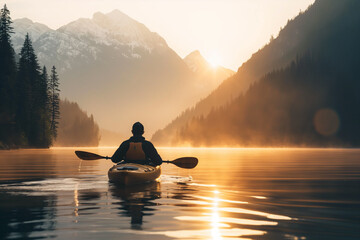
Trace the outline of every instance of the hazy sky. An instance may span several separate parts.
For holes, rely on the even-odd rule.
[[[298,14],[300,10],[304,10],[315,0],[30,0],[10,0],[6,1],[0,0],[1,7],[6,3],[11,13],[12,19],[27,17],[34,21],[45,24],[54,29],[82,17],[91,18],[94,13],[99,11],[105,13],[118,9],[138,21],[146,25],[151,31],[159,33],[167,42],[169,46],[177,52],[182,58],[194,50],[199,50],[205,58],[214,60],[226,67],[235,70],[256,51],[268,42],[272,35],[277,36],[279,29],[285,25],[288,19],[292,18]]]

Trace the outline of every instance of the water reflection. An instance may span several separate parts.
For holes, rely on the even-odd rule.
[[[40,238],[42,231],[53,231],[56,227],[56,207],[57,200],[56,196],[31,196],[20,194],[16,194],[0,193],[0,239],[36,239]],[[53,237],[57,234],[53,233],[47,237]]]
[[[277,225],[278,222],[240,218],[238,217],[223,216],[224,208],[220,207],[224,203],[248,204],[248,202],[242,201],[233,201],[220,198],[221,192],[215,189],[212,193],[213,197],[198,196],[194,195],[192,196],[193,200],[182,200],[191,207],[198,205],[198,214],[189,216],[176,216],[175,220],[194,222],[202,222],[204,225],[203,230],[183,231],[179,231],[178,236],[189,238],[198,238],[219,240],[222,239],[229,239],[233,237],[239,238],[245,236],[259,236],[264,235],[266,231],[255,230],[242,226],[272,226]],[[239,212],[242,208],[234,208]],[[195,200],[196,198],[201,199],[201,201]]]
[[[152,216],[155,210],[154,206],[158,205],[153,200],[161,198],[161,187],[159,182],[153,182],[142,185],[126,186],[120,186],[109,182],[109,190],[114,198],[120,200],[120,201],[113,203],[121,206],[116,209],[121,210],[117,212],[120,215],[126,216],[131,218],[131,229],[142,229],[143,220],[143,216]]]
[[[107,172],[113,163],[105,161],[83,161],[79,169],[79,160],[73,155],[73,149],[57,150],[33,150],[5,151],[0,153],[0,239],[24,238],[95,239],[132,239],[143,240],[154,239],[158,240],[179,239],[239,239],[359,239],[360,185],[360,173],[359,150],[273,149],[220,149],[161,149],[161,155],[170,159],[183,155],[197,155],[201,160],[200,165],[190,171],[177,168],[171,165],[164,165],[161,182],[144,186],[119,187],[108,183]],[[105,155],[113,150],[99,149],[98,153]]]

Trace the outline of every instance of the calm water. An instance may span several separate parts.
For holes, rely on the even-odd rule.
[[[113,165],[107,160],[92,161],[79,161],[74,154],[74,149],[26,150],[0,151],[0,239],[26,238],[31,239],[51,238],[68,239],[244,239],[360,239],[360,150],[304,149],[195,149],[163,148],[158,150],[164,159],[172,159],[184,156],[197,156],[201,162],[194,170],[184,170],[168,164],[163,166],[160,182],[152,183],[142,186],[118,187],[108,183],[107,170]],[[115,149],[109,148],[84,149],[85,150],[105,155],[111,155]]]

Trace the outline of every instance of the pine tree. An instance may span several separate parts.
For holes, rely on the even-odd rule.
[[[59,79],[56,70],[55,66],[53,66],[51,72],[49,88],[50,90],[50,98],[49,96],[50,102],[50,130],[53,138],[56,139],[57,135],[57,130],[59,122],[60,116],[60,110],[59,106],[60,102],[59,93],[60,92],[59,85]]]
[[[12,46],[10,36],[12,31],[10,13],[5,4],[0,13],[0,149],[1,147],[1,143],[8,145],[12,145],[16,143],[15,123],[14,119],[15,115],[15,92],[14,92],[16,76],[16,72],[15,53]]]
[[[18,99],[17,103],[18,107],[17,114],[17,121],[24,138],[29,146],[41,146],[43,145],[41,137],[39,139],[39,134],[42,130],[43,122],[42,124],[43,119],[42,115],[45,110],[46,100],[44,104],[44,84],[40,73],[40,69],[29,35],[27,34],[22,48],[20,54],[18,77],[17,85]],[[45,87],[45,94],[47,97],[47,90]]]
[[[41,128],[39,134],[39,142],[41,142],[41,146],[43,147],[47,147],[51,145],[52,143],[52,136],[50,127],[51,123],[51,117],[50,106],[51,102],[50,95],[50,84],[49,77],[47,73],[47,70],[45,66],[43,66],[39,88],[39,101],[38,103],[41,108],[39,108],[39,114],[41,118]]]

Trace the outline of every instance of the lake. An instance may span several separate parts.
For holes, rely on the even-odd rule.
[[[194,156],[199,158],[199,164],[195,169],[189,170],[182,169],[170,164],[163,164],[160,181],[139,186],[119,187],[108,182],[107,171],[113,164],[109,160],[81,161],[76,157],[72,148],[55,148],[43,150],[20,150],[0,151],[0,239],[15,239],[19,238],[34,239],[50,238],[65,239],[225,239],[360,239],[360,149],[319,149],[203,148],[159,148],[158,150],[163,159],[171,160],[182,156]],[[111,156],[116,148],[77,148],[77,149]]]

